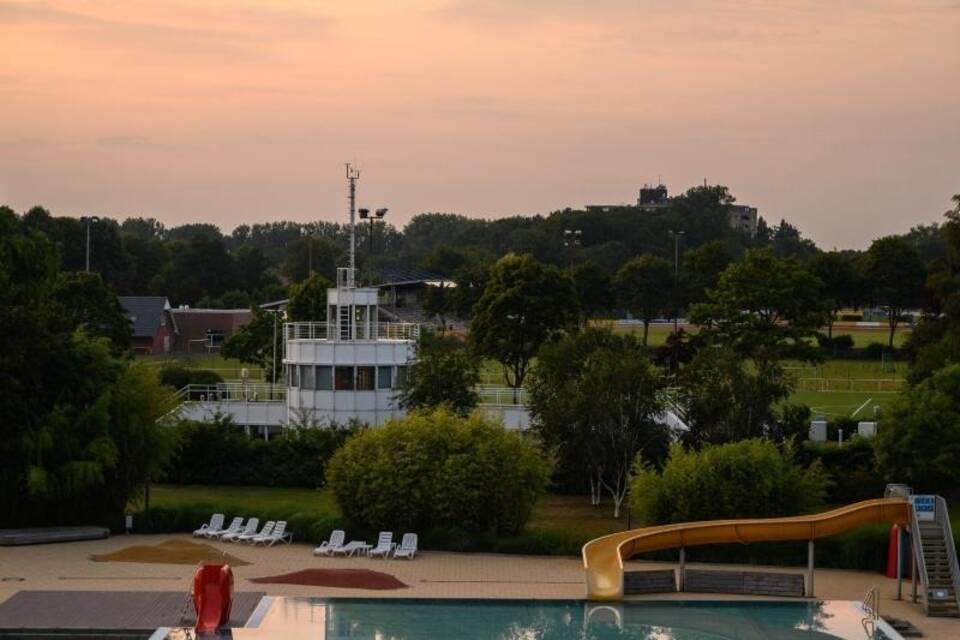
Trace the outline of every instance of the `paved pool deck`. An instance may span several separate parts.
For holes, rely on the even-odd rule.
[[[209,544],[251,563],[234,569],[237,592],[265,592],[269,595],[296,595],[325,597],[582,599],[586,595],[580,558],[437,552],[422,552],[414,561],[355,558],[314,558],[311,544],[278,545],[269,548],[213,542]],[[143,591],[189,591],[194,567],[182,565],[90,561],[90,555],[108,553],[133,545],[154,545],[167,540],[190,540],[190,535],[119,535],[108,539],[34,546],[0,548],[0,603],[22,590]],[[929,638],[960,638],[960,619],[927,618],[918,604],[895,600],[896,582],[874,573],[822,569],[815,572],[816,597],[831,600],[862,600],[868,587],[877,586],[881,594],[881,613],[909,620]],[[252,579],[310,568],[367,569],[389,573],[410,587],[391,591],[251,583]],[[639,600],[682,599],[718,600],[744,598],[711,594],[680,593],[630,597]],[[629,562],[628,570],[672,568],[674,564],[653,562]],[[743,569],[747,567],[690,563],[689,568]],[[904,597],[910,598],[910,581],[904,580]],[[802,572],[803,568],[768,570]]]

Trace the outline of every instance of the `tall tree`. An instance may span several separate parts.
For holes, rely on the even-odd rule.
[[[685,296],[686,305],[708,301],[708,292],[716,287],[721,273],[726,269],[733,259],[725,243],[718,240],[709,242],[684,253],[681,269],[681,280]]]
[[[795,258],[777,259],[769,248],[747,251],[742,260],[729,266],[721,276],[716,289],[710,292],[710,302],[696,305],[691,310],[690,319],[700,325],[705,336],[709,341],[732,349],[743,357],[751,359],[759,371],[765,375],[783,359],[794,358],[816,362],[819,358],[814,339],[827,318],[822,302],[822,282],[812,274]]]
[[[847,252],[831,251],[818,253],[813,259],[811,265],[813,273],[823,282],[824,303],[827,313],[827,321],[828,337],[832,338],[833,325],[841,309],[854,304],[861,298],[861,283],[858,277],[855,258],[854,254]]]
[[[642,321],[644,329],[642,341],[643,345],[647,345],[648,339],[649,325],[652,320],[669,312],[676,288],[673,267],[666,259],[650,254],[646,254],[633,259],[624,265],[617,274],[615,280],[615,288],[621,302],[631,314]]]
[[[872,302],[882,307],[887,315],[888,331],[888,345],[892,350],[896,328],[903,319],[905,311],[919,307],[922,299],[925,276],[924,267],[914,246],[901,237],[889,236],[874,241],[863,258],[863,273]]]
[[[575,291],[571,280],[558,269],[538,262],[532,256],[508,254],[493,265],[482,295],[476,304],[470,330],[471,339],[479,353],[497,360],[502,364],[506,383],[515,389],[522,386],[532,360],[543,344],[560,333],[576,326],[579,312]]]
[[[63,312],[60,319],[69,329],[82,328],[88,335],[105,337],[109,340],[115,354],[125,353],[130,347],[132,338],[132,327],[127,314],[119,302],[116,293],[108,287],[98,273],[73,273],[68,272],[58,274],[51,293]]]
[[[227,339],[220,352],[225,358],[235,358],[243,362],[255,365],[264,369],[271,380],[280,379],[283,366],[283,317],[276,311],[267,311],[255,305],[251,309],[253,316],[242,328]]]
[[[290,297],[287,308],[288,319],[293,322],[322,322],[327,320],[327,290],[333,286],[331,282],[318,274],[314,274],[301,283],[292,286]]]
[[[534,428],[546,443],[558,450],[561,471],[587,479],[593,504],[598,504],[601,491],[606,491],[612,499],[616,518],[626,494],[631,465],[639,452],[649,461],[663,460],[669,440],[669,429],[658,420],[664,408],[664,398],[660,389],[661,377],[651,362],[646,348],[633,335],[617,336],[608,330],[588,329],[543,347],[534,371],[530,394],[530,404]]]
[[[476,388],[480,381],[480,359],[459,340],[452,337],[437,336],[424,331],[418,344],[417,355],[406,382],[400,393],[400,406],[408,410],[444,407],[461,416],[467,416],[477,405],[479,398]]]
[[[610,274],[593,261],[584,261],[575,265],[571,272],[581,312],[581,319],[584,324],[590,319],[612,310],[616,304]]]

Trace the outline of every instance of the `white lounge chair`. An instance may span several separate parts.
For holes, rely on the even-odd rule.
[[[342,530],[334,530],[331,533],[328,541],[322,542],[319,546],[314,549],[313,554],[317,556],[326,556],[330,555],[343,546],[345,538],[345,532]]]
[[[370,547],[363,541],[352,541],[330,551],[331,555],[353,556],[355,554],[359,552],[364,554]]]
[[[265,546],[271,546],[278,542],[283,542],[290,544],[293,538],[292,534],[285,532],[287,521],[277,521],[272,531],[266,534],[262,534],[255,537],[250,542],[255,545],[262,544]]]
[[[196,537],[205,536],[208,531],[221,531],[224,523],[224,514],[220,513],[216,513],[212,515],[209,523],[204,524],[198,529],[193,532],[193,536]]]
[[[418,536],[414,533],[405,533],[400,544],[394,551],[394,558],[400,558],[413,559],[417,553],[418,541]]]
[[[209,530],[202,533],[203,536],[212,539],[222,538],[224,535],[232,533],[237,533],[241,530],[244,518],[242,517],[234,517],[227,528],[216,531]]]
[[[395,546],[392,540],[392,532],[383,531],[379,533],[377,545],[368,551],[368,557],[380,556],[385,559],[389,557],[390,553],[394,550]]]
[[[251,517],[247,522],[243,530],[230,533],[223,534],[220,539],[225,542],[235,542],[242,536],[247,535],[251,537],[256,535],[259,524],[259,519],[256,517]]]
[[[268,535],[273,531],[275,525],[275,521],[267,521],[259,533],[255,531],[249,534],[242,534],[235,539],[236,542],[245,543],[250,543],[259,536]]]

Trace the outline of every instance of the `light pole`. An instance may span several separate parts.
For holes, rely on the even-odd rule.
[[[673,322],[675,335],[678,331],[678,318],[679,306],[678,302],[679,278],[679,246],[680,238],[686,233],[683,231],[677,231],[669,230],[668,233],[674,238],[674,317]]]
[[[564,241],[564,246],[570,250],[570,270],[572,275],[573,268],[575,247],[580,246],[581,245],[582,231],[578,229],[565,229],[563,233]]]
[[[374,226],[375,222],[384,218],[388,211],[388,208],[379,208],[371,213],[370,209],[364,208],[359,208],[359,214],[361,219],[369,221],[369,239],[368,244],[369,262],[372,277],[372,270],[374,250]]]
[[[85,271],[90,272],[90,250],[91,246],[90,244],[91,240],[90,231],[91,224],[99,222],[99,218],[96,216],[82,216],[80,219],[81,223],[86,224],[86,235],[85,266]]]
[[[307,239],[308,245],[308,278],[313,275],[312,256],[312,249],[314,237],[312,231],[305,227],[301,227],[301,235]]]

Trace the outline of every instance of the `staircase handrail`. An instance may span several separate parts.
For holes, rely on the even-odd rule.
[[[954,590],[954,595],[960,608],[960,566],[958,566],[958,560],[956,550],[956,544],[954,539],[946,501],[943,497],[938,495],[936,498],[936,518],[940,523],[945,539],[944,539]]]
[[[918,571],[921,584],[923,585],[923,605],[924,613],[928,615],[929,609],[929,578],[922,546],[922,539],[917,511],[915,507],[911,506],[911,539],[915,561],[914,571]],[[900,553],[899,548],[896,552]]]

